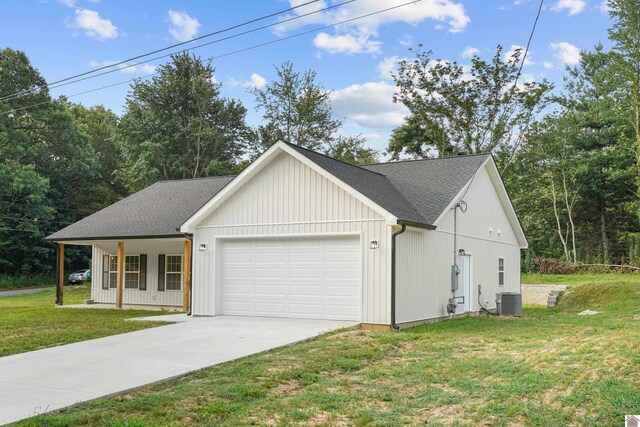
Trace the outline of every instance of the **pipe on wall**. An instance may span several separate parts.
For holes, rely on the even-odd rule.
[[[401,229],[397,231],[392,234],[391,245],[391,328],[396,331],[401,328],[396,324],[396,240],[397,236],[405,232],[406,230],[406,225],[401,223]]]

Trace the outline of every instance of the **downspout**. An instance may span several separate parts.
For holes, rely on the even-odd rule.
[[[392,234],[391,245],[391,328],[396,331],[401,328],[396,324],[396,237],[406,231],[406,225],[401,223],[401,229],[397,231]]]
[[[185,233],[185,238],[191,242],[191,251],[190,262],[189,269],[190,267],[189,284],[189,311],[186,316],[192,316],[193,298],[193,256],[194,252],[193,247],[193,234]]]

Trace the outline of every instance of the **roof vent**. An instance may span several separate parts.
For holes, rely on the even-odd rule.
[[[496,303],[497,313],[502,316],[522,316],[522,297],[521,293],[511,292],[496,293]]]

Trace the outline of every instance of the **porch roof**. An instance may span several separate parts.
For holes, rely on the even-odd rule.
[[[188,218],[232,180],[233,176],[224,176],[189,180],[163,181],[152,185],[48,236],[45,240],[58,241],[106,240],[148,238],[167,238],[184,236],[177,229]]]

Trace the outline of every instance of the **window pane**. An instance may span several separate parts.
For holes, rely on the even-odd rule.
[[[138,289],[139,277],[139,273],[125,273],[125,281],[124,285],[125,289]]]
[[[504,271],[504,260],[503,258],[499,258],[499,271]]]
[[[117,271],[117,257],[115,256],[110,256],[109,269],[111,271]]]
[[[504,284],[504,272],[499,272],[499,286],[503,286]]]
[[[179,273],[167,273],[166,276],[166,290],[181,290],[182,275]]]
[[[166,258],[166,272],[177,273],[181,273],[182,271],[182,256],[180,255],[167,255]]]
[[[109,287],[112,288],[116,288],[117,286],[117,273],[115,272],[111,272],[109,275]]]
[[[139,269],[139,256],[126,256],[125,259],[125,271],[138,271]]]

